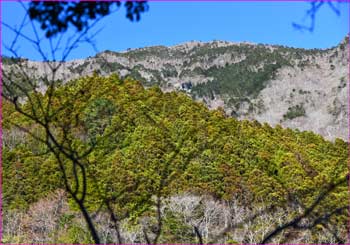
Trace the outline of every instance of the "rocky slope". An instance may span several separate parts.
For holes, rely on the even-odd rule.
[[[338,138],[347,139],[347,117],[348,56],[349,49],[347,36],[338,46],[324,50],[315,49],[311,50],[291,48],[282,46],[216,41],[207,43],[197,42],[190,42],[170,47],[159,46],[149,47],[119,52],[105,51],[87,59],[69,61],[62,64],[57,71],[55,78],[65,81],[84,75],[89,75],[95,71],[103,75],[118,73],[121,77],[130,76],[140,80],[145,86],[159,85],[163,91],[182,90],[190,96],[197,100],[202,101],[210,108],[222,107],[228,115],[243,119],[253,119],[273,125],[280,124],[285,127],[296,128],[300,130],[311,130],[331,140]],[[23,69],[29,76],[38,80],[46,77],[50,72],[49,63],[24,60],[13,60],[9,58],[4,58],[3,71],[11,76],[18,73],[18,69]]]

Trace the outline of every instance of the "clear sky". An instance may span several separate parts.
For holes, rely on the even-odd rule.
[[[304,17],[310,4],[306,2],[229,2],[225,1],[217,2],[155,2],[149,1],[149,11],[143,14],[140,22],[131,22],[125,18],[125,9],[123,8],[107,17],[98,25],[104,29],[95,37],[97,51],[107,50],[122,51],[131,48],[137,48],[156,45],[173,45],[191,40],[202,41],[221,40],[237,42],[245,41],[257,43],[276,44],[305,48],[327,48],[337,45],[349,31],[349,3],[333,3],[341,10],[338,17],[330,7],[325,5],[317,12],[315,30],[311,33],[307,31],[302,32],[292,27],[293,22],[308,24],[310,20]],[[11,25],[19,25],[24,12],[17,2],[2,2],[2,21]],[[33,47],[23,39],[18,39],[17,52],[24,57],[37,60],[41,59]],[[95,55],[96,51],[87,45],[80,45],[78,49],[74,50],[69,57],[69,59],[83,58]],[[11,43],[14,36],[7,28],[2,27],[2,45]],[[2,46],[2,53],[11,56],[9,52]]]

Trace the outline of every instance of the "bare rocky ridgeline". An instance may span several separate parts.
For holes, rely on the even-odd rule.
[[[203,101],[210,108],[223,107],[228,115],[241,119],[253,119],[273,125],[280,124],[284,127],[288,127],[301,130],[311,130],[331,140],[338,138],[346,139],[348,130],[347,118],[348,55],[349,49],[347,36],[340,44],[333,48],[321,50],[316,48],[312,50],[292,48],[282,46],[216,41],[207,43],[199,42],[189,42],[170,47],[158,46],[129,50],[122,52],[105,51],[86,59],[68,61],[62,64],[56,74],[56,79],[67,81],[81,76],[90,75],[95,71],[105,76],[117,72],[121,77],[130,76],[141,81],[147,87],[157,85],[164,91],[180,90],[199,101]],[[21,68],[32,78],[39,80],[46,77],[51,73],[47,63],[30,61],[23,59],[14,60],[4,57],[3,72],[17,74]]]

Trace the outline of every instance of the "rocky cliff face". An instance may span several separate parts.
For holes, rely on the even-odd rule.
[[[310,130],[320,134],[329,139],[341,138],[346,140],[348,128],[347,119],[348,57],[349,49],[347,37],[338,46],[324,50],[315,49],[311,50],[291,48],[281,46],[215,41],[207,43],[197,42],[190,42],[170,47],[159,46],[143,48],[121,52],[106,51],[82,60],[75,60],[63,63],[57,71],[55,78],[63,81],[91,74],[95,71],[103,75],[118,73],[121,77],[130,76],[139,80],[146,86],[159,86],[165,91],[181,90],[197,100],[202,101],[210,108],[222,107],[228,115],[243,119],[254,119],[274,125],[279,124],[283,126],[303,130]],[[4,73],[13,74],[18,73],[19,66],[34,79],[39,80],[47,76],[50,70],[48,63],[25,60],[12,60],[5,57],[3,67]]]

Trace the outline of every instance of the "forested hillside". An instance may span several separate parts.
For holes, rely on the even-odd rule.
[[[340,139],[331,142],[312,132],[295,130],[260,123],[256,121],[239,120],[227,116],[223,109],[209,110],[204,104],[194,101],[183,92],[163,92],[157,87],[145,89],[141,83],[129,78],[121,79],[116,75],[102,77],[95,75],[80,78],[41,92],[32,92],[27,100],[13,104],[3,100],[3,190],[4,240],[9,243],[93,243],[81,213],[81,201],[96,228],[102,243],[343,243],[347,242],[348,193],[347,182],[347,143]],[[193,88],[200,93],[207,93],[206,89],[199,86]],[[272,64],[265,69],[275,69]]]
[[[5,58],[3,69],[10,81],[18,78],[21,74],[29,77],[33,80],[39,81],[38,86],[45,90],[45,79],[50,72],[50,66],[57,65],[55,72],[55,78],[65,82],[82,76],[91,75],[95,70],[104,77],[116,72],[121,77],[130,76],[139,81],[146,87],[157,85],[164,91],[183,91],[195,100],[203,102],[211,109],[222,107],[227,115],[240,119],[256,120],[262,123],[266,122],[273,126],[280,124],[285,127],[303,130],[309,130],[321,135],[330,140],[337,138],[346,139],[348,126],[346,105],[347,100],[348,54],[348,36],[336,46],[328,49],[305,49],[266,44],[236,43],[223,41],[201,42],[189,42],[170,47],[158,46],[135,49],[122,52],[104,51],[86,59],[76,60],[61,63],[55,62],[37,62],[24,59],[17,59]]]

